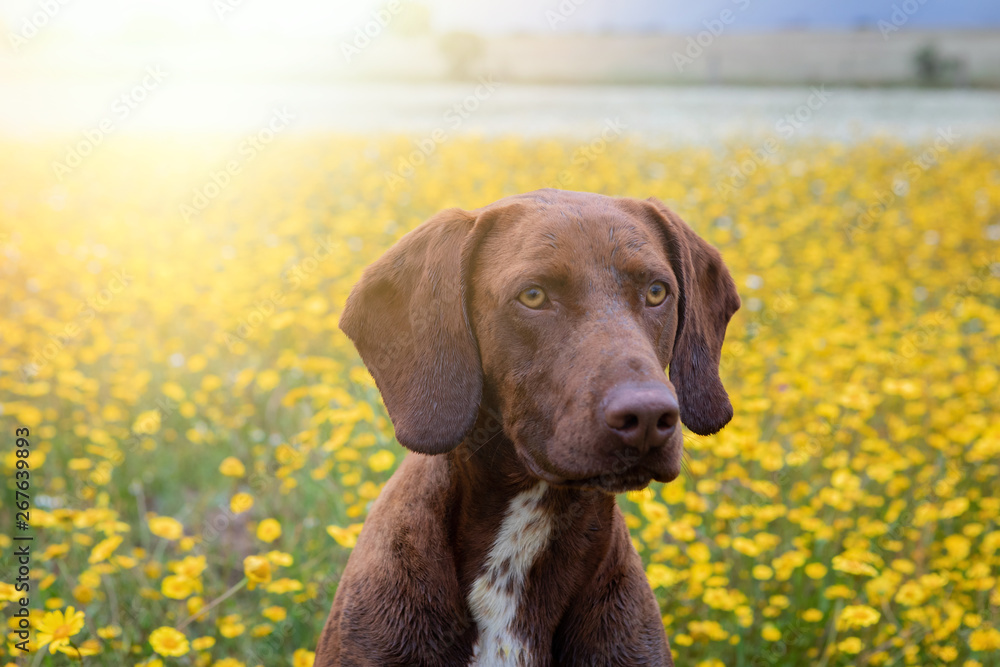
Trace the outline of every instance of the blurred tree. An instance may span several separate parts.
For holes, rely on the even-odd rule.
[[[483,55],[485,51],[485,42],[478,34],[457,31],[444,34],[439,40],[439,46],[449,63],[449,75],[455,79],[471,79],[472,67]]]
[[[918,50],[914,57],[917,81],[922,85],[934,86],[957,83],[963,68],[963,62],[958,58],[950,58],[943,56],[933,44],[927,44]]]

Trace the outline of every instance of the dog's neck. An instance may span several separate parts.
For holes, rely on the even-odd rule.
[[[518,644],[514,627],[527,627],[554,630],[562,614],[604,560],[609,548],[615,500],[613,495],[600,491],[551,486],[530,474],[517,455],[513,444],[505,435],[497,422],[485,410],[468,438],[448,456],[452,483],[449,524],[457,574],[472,616],[479,627],[479,647],[485,651],[494,645]],[[544,601],[524,602],[530,597],[538,597],[538,590],[544,590]]]
[[[492,540],[512,503],[518,496],[535,490],[539,495],[538,502],[558,528],[557,538],[579,526],[588,526],[595,522],[606,527],[616,502],[614,495],[600,490],[556,486],[546,484],[530,473],[515,451],[515,446],[502,430],[497,410],[485,408],[480,411],[476,424],[464,442],[449,454],[454,500],[450,525],[453,530],[454,544],[466,545]]]

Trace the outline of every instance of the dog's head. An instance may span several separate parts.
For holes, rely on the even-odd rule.
[[[454,209],[438,214],[406,236],[366,270],[347,301],[340,326],[354,342],[379,388],[402,445],[425,454],[443,453],[459,445],[471,429],[483,402],[499,411],[504,430],[529,473],[552,484],[601,488],[614,493],[676,478],[681,468],[682,440],[678,419],[699,435],[715,433],[732,418],[732,407],[717,372],[727,323],[740,304],[734,283],[718,253],[661,203],[554,190],[543,190],[505,199],[472,213]]]

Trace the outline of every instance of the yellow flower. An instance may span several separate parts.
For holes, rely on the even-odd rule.
[[[267,369],[258,373],[256,380],[257,386],[263,391],[267,392],[274,388],[280,381],[280,376],[278,372],[272,369]]]
[[[248,587],[251,591],[259,584],[266,584],[270,582],[272,577],[270,561],[266,557],[250,555],[244,559],[244,572],[249,581]]]
[[[186,636],[182,633],[171,627],[159,627],[150,634],[149,642],[155,652],[166,657],[177,657],[185,655],[189,652],[189,644]]]
[[[36,640],[40,648],[48,645],[51,654],[56,653],[61,647],[68,646],[71,638],[83,629],[85,616],[83,611],[77,611],[70,605],[64,611],[53,611],[45,613],[36,628],[37,633]]]
[[[100,542],[93,548],[88,560],[90,564],[98,563],[107,559],[121,543],[123,538],[117,535],[115,535],[105,539]]]
[[[86,657],[96,655],[101,652],[101,645],[96,639],[88,639],[76,645],[59,646],[58,650],[62,653],[75,658]]]
[[[181,560],[170,564],[170,569],[177,574],[192,579],[198,578],[206,568],[206,558],[203,554],[199,556],[188,556]]]
[[[304,649],[297,649],[293,654],[293,667],[313,667],[315,659],[315,653]]]
[[[779,629],[771,623],[768,623],[763,626],[761,634],[764,639],[771,642],[780,640],[782,635]]]
[[[938,652],[937,657],[941,660],[947,663],[952,662],[958,657],[958,650],[953,646],[942,646]]]
[[[844,607],[839,616],[836,625],[838,630],[842,631],[851,629],[868,627],[878,622],[881,617],[881,613],[870,606],[862,605],[849,605]]]
[[[134,423],[132,429],[136,434],[146,434],[151,435],[156,433],[160,430],[161,422],[161,412],[157,409],[153,409],[139,414]]]
[[[149,530],[156,536],[169,540],[178,540],[183,534],[183,525],[175,519],[165,516],[156,516],[148,520]]]
[[[241,492],[234,495],[231,499],[230,504],[230,508],[235,515],[247,511],[253,507],[254,501],[253,497],[248,493]]]
[[[969,637],[969,645],[972,650],[977,651],[993,651],[1000,650],[1000,631],[993,628],[980,628],[972,632]]]
[[[868,563],[838,555],[833,558],[833,568],[836,570],[846,572],[851,574],[864,575],[873,577],[878,575],[878,571]]]
[[[839,584],[828,587],[824,592],[824,596],[828,599],[848,599],[854,597],[854,591],[844,585]]]
[[[232,638],[241,635],[245,630],[245,626],[241,621],[241,617],[237,614],[233,614],[221,618],[218,623],[220,634],[227,638]]]
[[[665,565],[658,563],[651,563],[646,568],[647,579],[650,586],[654,589],[663,587],[664,588],[672,586],[676,583],[681,580],[681,573]],[[336,540],[344,546],[347,546],[330,530],[335,527],[330,526],[327,530]]]
[[[223,658],[212,663],[212,667],[246,667],[245,663],[242,662],[234,658]]]
[[[181,575],[171,575],[164,578],[161,584],[161,592],[168,598],[180,600],[188,598],[194,592],[195,588],[193,580],[188,577]]]
[[[923,587],[918,583],[914,581],[908,581],[903,584],[896,593],[895,600],[899,603],[908,606],[917,606],[923,603],[926,598],[926,593]]]
[[[292,565],[294,561],[292,555],[288,553],[275,550],[272,550],[265,555],[271,563],[277,566],[288,567]]]
[[[804,621],[811,622],[818,622],[822,620],[824,616],[823,612],[818,609],[814,608],[810,608],[802,612],[802,617]]]
[[[231,456],[224,459],[219,466],[219,470],[223,475],[233,477],[242,477],[245,473],[245,468],[242,462],[236,458]]]
[[[352,548],[356,545],[362,524],[359,523],[350,525],[346,528],[342,528],[337,526],[331,525],[326,528],[328,533],[337,543],[346,548]]]
[[[262,615],[274,622],[279,622],[285,619],[287,615],[285,608],[277,606],[270,606],[261,611]]]
[[[17,602],[22,596],[16,589],[15,585],[0,582],[0,601]]]
[[[853,655],[860,653],[863,648],[863,645],[860,639],[856,637],[848,637],[837,644],[837,648],[841,651],[848,654]]]
[[[256,535],[258,539],[266,543],[272,543],[281,536],[282,532],[281,526],[279,522],[271,517],[260,522],[257,527]]]
[[[824,578],[827,572],[827,567],[823,564],[814,562],[805,566],[804,570],[807,576],[816,580]]]
[[[87,586],[81,584],[74,587],[72,592],[74,599],[79,603],[85,605],[93,600],[95,596],[95,590]]]
[[[65,543],[55,543],[47,546],[45,550],[41,555],[41,560],[45,561],[65,556],[69,552],[71,544]]]
[[[204,599],[199,596],[194,596],[187,599],[185,606],[189,615],[193,616],[195,615],[204,608]]]
[[[210,636],[202,636],[191,641],[191,648],[194,650],[199,651],[208,649],[214,646],[216,642],[215,638]]]
[[[389,450],[382,449],[371,455],[368,460],[370,469],[376,472],[383,472],[390,469],[395,464],[395,455]]]
[[[274,581],[266,587],[267,592],[271,593],[280,594],[302,590],[303,587],[300,581],[288,578],[282,578]]]

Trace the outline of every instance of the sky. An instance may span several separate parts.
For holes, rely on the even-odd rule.
[[[763,31],[795,28],[818,29],[851,29],[860,26],[876,27],[879,20],[892,20],[894,11],[905,11],[907,28],[959,28],[1000,27],[1000,2],[993,0],[767,0],[494,0],[422,0],[435,31],[463,30],[487,33],[538,32],[665,31],[679,33],[696,33],[727,9],[736,17],[729,29],[735,31]],[[349,2],[325,0],[85,0],[57,0],[59,8],[46,22],[54,28],[86,36],[141,35],[162,31],[191,32],[224,28],[226,32],[289,36],[337,35],[367,21],[373,11],[386,6],[388,0]],[[5,32],[17,31],[43,9],[40,0],[4,0],[0,7]],[[415,4],[410,0],[397,0],[402,4]]]

